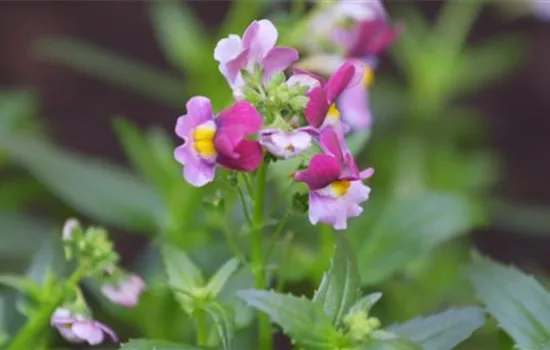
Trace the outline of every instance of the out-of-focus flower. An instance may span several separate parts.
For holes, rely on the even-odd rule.
[[[531,6],[534,13],[536,17],[542,20],[546,21],[550,21],[550,1],[546,0],[531,0]]]
[[[308,150],[311,146],[313,141],[313,131],[303,128],[287,133],[286,133],[278,129],[265,129],[260,132],[260,142],[265,149],[273,155],[285,159],[293,157]]]
[[[293,62],[298,60],[298,53],[295,49],[287,47],[275,47],[278,36],[277,28],[268,20],[264,20],[254,21],[249,25],[241,39],[238,35],[232,34],[218,42],[214,52],[214,58],[220,63],[219,68],[221,72],[226,78],[229,84],[233,89],[236,95],[241,95],[240,88],[245,84],[240,70],[246,70],[254,74],[257,68],[263,69],[262,79],[265,84],[276,73],[283,71],[290,66]]]
[[[71,239],[73,232],[80,227],[79,221],[74,218],[70,218],[65,221],[62,232],[62,239],[65,241]]]
[[[127,274],[117,281],[104,284],[101,289],[102,293],[110,300],[114,303],[129,308],[134,307],[138,304],[141,293],[145,290],[145,284],[143,280],[140,276],[133,274]]]
[[[307,94],[309,101],[306,106],[304,113],[306,119],[311,126],[315,128],[320,128],[328,124],[335,125],[340,123],[340,113],[335,104],[336,100],[345,89],[358,83],[361,77],[356,74],[361,73],[356,70],[354,63],[346,63],[339,68],[326,82],[323,78],[318,78],[320,85],[310,90]]]
[[[176,128],[176,134],[184,140],[184,144],[176,148],[174,154],[177,161],[184,165],[183,175],[188,182],[195,186],[202,186],[214,180],[216,166],[220,165],[231,169],[243,171],[253,171],[261,164],[263,157],[263,152],[260,145],[257,141],[245,139],[246,136],[256,134],[263,124],[263,118],[255,108],[249,102],[238,102],[232,106],[220,112],[216,118],[213,114],[209,98],[197,96],[190,99],[187,104],[187,114],[178,118]]]
[[[339,134],[334,128],[327,128],[320,134],[320,143],[324,153],[315,155],[311,160],[307,169],[296,173],[294,179],[306,183],[309,189],[309,219],[312,224],[323,223],[331,225],[338,230],[347,228],[347,218],[359,216],[363,210],[360,204],[369,198],[370,188],[363,184],[362,180],[371,177],[375,169],[369,168],[360,172],[357,167],[355,161],[343,141],[343,135]]]
[[[73,314],[68,308],[60,307],[52,314],[50,322],[53,327],[55,327],[63,338],[72,343],[87,343],[91,345],[97,345],[102,343],[105,338],[105,333],[115,344],[119,341],[117,336],[113,330],[100,322],[94,320],[83,314]]]

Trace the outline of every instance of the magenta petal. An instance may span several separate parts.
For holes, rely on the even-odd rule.
[[[221,129],[228,127],[234,127],[239,126],[244,134],[245,135],[249,135],[254,134],[259,131],[263,124],[263,118],[253,105],[245,101],[241,101],[226,109],[220,113],[217,119],[218,128]],[[222,130],[218,131],[222,133]]]
[[[334,156],[340,163],[344,163],[344,155],[343,151],[344,147],[343,142],[343,135],[338,135],[337,131],[332,127],[328,127],[322,131],[320,135],[320,144],[324,151]]]
[[[249,58],[249,49],[244,49],[238,56],[231,60],[227,62],[226,66],[226,70],[225,74],[227,79],[231,86],[235,84],[241,70],[247,66]]]
[[[392,27],[386,24],[385,24],[375,41],[374,39],[369,48],[371,53],[374,55],[377,55],[386,50],[396,39],[402,31],[402,25],[396,25]]]
[[[242,141],[245,135],[243,128],[239,124],[234,126],[228,126],[223,128],[219,128],[214,140],[215,147],[220,156],[223,156],[227,158],[238,158],[239,154],[235,150],[236,146]]]
[[[275,47],[269,51],[262,61],[262,65],[264,68],[264,82],[266,82],[270,79],[272,75],[285,70],[294,62],[298,60],[299,56],[297,50],[287,47]]]
[[[341,172],[341,168],[339,162],[334,157],[324,154],[317,154],[310,161],[308,169],[295,173],[295,180],[306,183],[310,190],[317,190],[327,186],[331,183],[338,180]]]
[[[338,105],[343,121],[353,129],[360,130],[370,128],[372,121],[372,116],[369,104],[368,93],[368,88],[363,84],[358,84],[343,91],[338,101]]]
[[[318,128],[322,125],[326,117],[328,110],[330,106],[327,102],[327,97],[324,89],[320,87],[317,87],[308,92],[306,95],[309,99],[304,112],[306,119],[311,126]]]
[[[213,119],[211,102],[208,98],[201,96],[194,96],[186,103],[187,114],[184,115],[178,118],[175,130],[176,134],[181,138],[185,140],[189,135],[190,131],[197,126]]]
[[[354,76],[355,72],[355,67],[351,62],[346,62],[331,76],[325,88],[326,92],[327,99],[329,104],[332,104],[341,93],[345,89],[347,88],[351,80]]]
[[[222,154],[220,154],[217,160],[220,165],[231,169],[245,171],[252,171],[256,170],[263,160],[263,152],[261,146],[257,141],[249,140],[243,140],[234,148],[234,152],[238,155],[235,157],[228,157]]]

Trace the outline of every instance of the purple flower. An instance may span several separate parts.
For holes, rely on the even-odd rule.
[[[361,72],[357,71],[353,63],[347,62],[340,67],[329,79],[327,83],[323,78],[316,78],[320,81],[320,86],[312,88],[306,95],[310,98],[304,112],[306,119],[311,126],[315,128],[320,128],[328,123],[332,125],[340,123],[340,113],[335,104],[336,100],[345,89],[358,83],[362,76],[358,76]]]
[[[63,338],[72,343],[84,343],[86,342],[91,345],[97,345],[103,343],[106,333],[115,344],[119,342],[118,338],[114,331],[105,325],[89,318],[84,315],[74,315],[69,309],[62,307],[56,309],[52,316],[50,321],[51,325],[57,329]]]
[[[62,239],[65,240],[69,240],[71,237],[74,231],[80,226],[78,221],[74,218],[70,218],[65,221],[62,232]]]
[[[368,89],[374,78],[374,74],[373,70],[369,64],[363,61],[353,60],[355,66],[362,77],[360,83],[351,86],[342,92],[338,100],[337,104],[341,113],[343,122],[354,130],[362,130],[370,128],[372,123],[372,114],[369,99],[369,94]]]
[[[309,189],[309,219],[312,224],[323,223],[331,225],[338,230],[347,228],[347,218],[359,216],[363,210],[360,204],[369,198],[370,188],[362,183],[362,180],[371,177],[374,173],[374,169],[370,168],[359,172],[354,159],[344,143],[342,135],[332,128],[327,128],[320,134],[320,143],[324,153],[315,155],[311,160],[307,169],[296,173],[294,179],[306,183]]]
[[[145,284],[143,280],[139,275],[131,274],[124,277],[124,278],[115,283],[108,283],[103,285],[101,289],[102,293],[110,300],[114,303],[129,308],[134,307],[138,304],[141,293],[145,290]]]
[[[286,133],[278,129],[265,129],[260,132],[260,143],[265,149],[273,155],[281,158],[288,159],[306,151],[311,147],[313,139],[313,131],[306,128],[301,128],[289,133]]]
[[[263,79],[266,83],[273,74],[283,71],[291,65],[294,61],[298,60],[298,53],[295,49],[287,47],[275,47],[278,36],[277,28],[268,20],[264,20],[254,21],[249,25],[241,39],[238,35],[232,34],[218,42],[214,52],[214,58],[220,63],[219,68],[221,72],[226,78],[230,86],[237,91],[243,86],[244,82],[240,72],[244,69],[252,73],[256,66],[263,68]]]
[[[232,106],[220,112],[216,118],[213,114],[209,98],[197,96],[190,99],[187,103],[187,114],[178,118],[176,128],[176,134],[185,141],[182,146],[177,147],[174,153],[176,160],[184,166],[183,176],[191,184],[200,187],[214,180],[216,166],[220,165],[230,169],[245,171],[253,171],[261,164],[263,157],[263,152],[259,143],[245,138],[258,132],[264,120],[257,110],[249,102],[238,102]]]

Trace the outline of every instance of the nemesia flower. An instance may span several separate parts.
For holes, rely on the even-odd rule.
[[[114,303],[128,308],[134,307],[138,304],[141,293],[145,290],[145,284],[143,280],[140,276],[133,274],[129,274],[122,279],[114,283],[108,283],[103,285],[101,289],[102,293],[110,300]]]
[[[187,114],[178,118],[176,128],[176,134],[184,140],[184,144],[176,148],[174,155],[177,161],[184,166],[183,175],[190,184],[200,187],[214,180],[216,166],[220,165],[230,169],[245,171],[253,171],[259,166],[263,158],[263,152],[259,143],[245,138],[258,132],[264,120],[254,106],[247,102],[238,102],[232,106],[220,112],[217,117],[213,114],[210,99],[199,96],[190,99],[186,104]]]
[[[369,198],[370,188],[363,184],[362,180],[371,177],[374,173],[374,169],[370,168],[360,172],[350,152],[344,144],[343,135],[338,133],[336,129],[329,127],[322,131],[320,138],[320,143],[324,153],[315,155],[311,160],[307,169],[296,173],[295,180],[306,183],[309,189],[309,219],[312,224],[323,223],[331,225],[338,230],[347,229],[347,218],[359,216],[363,210],[360,204]]]
[[[312,127],[319,128],[327,124],[335,125],[340,122],[340,113],[335,104],[336,100],[345,89],[358,83],[361,77],[356,74],[360,73],[356,69],[354,64],[348,62],[343,65],[329,78],[328,82],[321,78],[318,78],[320,85],[310,90],[307,94],[309,100],[304,111],[305,117],[308,122]]]
[[[293,157],[308,150],[311,146],[313,141],[312,131],[305,128],[301,128],[289,133],[286,133],[278,129],[265,129],[261,131],[259,141],[264,148],[273,155],[285,159]]]
[[[263,68],[263,79],[264,83],[268,81],[273,74],[281,72],[290,66],[292,62],[298,60],[298,52],[292,48],[275,46],[278,36],[277,28],[268,20],[263,19],[261,20],[252,22],[248,27],[241,39],[238,35],[232,34],[217,43],[214,53],[215,60],[219,62],[219,68],[221,72],[225,77],[229,84],[238,95],[239,88],[243,86],[244,82],[241,73],[242,69],[253,72],[256,67]]]
[[[79,227],[79,223],[76,219],[72,218],[70,218],[65,221],[62,231],[62,239],[64,240],[68,240],[71,238],[73,231]]]
[[[63,338],[72,343],[87,343],[90,345],[97,345],[103,343],[106,333],[113,343],[119,343],[118,337],[113,330],[100,322],[91,319],[84,315],[74,315],[68,308],[58,307],[52,315],[50,321],[51,325],[57,329]]]

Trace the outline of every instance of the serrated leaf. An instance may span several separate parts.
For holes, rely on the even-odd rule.
[[[352,315],[358,312],[364,311],[368,313],[373,306],[382,298],[382,293],[377,292],[379,293],[375,293],[369,294],[363,297],[356,302],[352,305],[348,312],[348,314]]]
[[[343,236],[339,236],[334,254],[329,271],[324,275],[319,288],[315,293],[313,300],[314,303],[321,305],[325,313],[334,325],[338,326],[350,308],[357,300],[360,296],[360,276],[357,268],[355,256],[350,246]]]
[[[201,350],[205,348],[195,346],[179,344],[169,342],[161,340],[145,339],[132,339],[122,345],[118,350]]]
[[[450,239],[467,232],[470,227],[470,214],[467,200],[457,195],[441,193],[426,193],[417,195],[397,198],[388,204],[385,209],[377,219],[357,253],[359,270],[364,284],[375,284],[387,278],[418,256],[429,251],[438,245]]]
[[[477,297],[485,304],[488,311],[499,323],[500,327],[513,338],[519,348],[537,350],[550,343],[550,295],[534,277],[523,273],[515,267],[502,265],[483,257],[477,257],[468,270],[468,277],[475,290]]]
[[[320,305],[318,305],[305,298],[300,298],[290,295],[280,294],[272,291],[250,290],[239,291],[237,295],[250,306],[267,314],[273,322],[279,325],[287,335],[288,335],[299,345],[312,350],[320,349],[333,350],[334,347],[332,343],[337,334],[329,319],[325,314]]]
[[[471,336],[473,332],[484,325],[485,321],[483,310],[476,307],[466,307],[458,309],[452,309],[424,318],[420,317],[399,325],[390,326],[388,330],[400,336],[411,340],[422,345],[422,350],[450,350]]]
[[[243,328],[249,325],[252,321],[254,313],[237,295],[237,292],[241,290],[253,288],[254,286],[254,277],[250,268],[241,268],[229,278],[223,287],[217,298],[217,300],[227,305],[231,306],[235,314],[235,323],[237,328]]]
[[[33,51],[38,57],[47,61],[62,65],[101,79],[118,86],[132,90],[141,95],[177,108],[182,105],[182,97],[185,93],[185,84],[180,80],[167,73],[158,70],[145,64],[127,58],[93,45],[68,38],[54,37],[44,37],[33,44]]]
[[[205,309],[213,320],[217,330],[222,346],[224,350],[231,350],[232,346],[233,338],[235,330],[234,320],[234,316],[230,310],[223,306],[218,303],[210,303]]]
[[[228,280],[234,273],[237,269],[239,264],[238,260],[236,258],[232,258],[225,263],[211,278],[208,283],[206,287],[214,297],[218,295]]]
[[[204,286],[204,279],[200,270],[191,260],[185,252],[173,246],[165,245],[163,248],[163,257],[166,270],[168,277],[169,286],[182,290],[189,291],[194,288],[198,288]]]
[[[122,168],[70,153],[44,141],[35,138],[22,136],[16,137],[4,135],[0,139],[0,149],[4,150],[12,160],[27,169],[55,195],[82,213],[91,217],[100,222],[110,224],[131,230],[153,232],[160,225],[163,209],[163,205],[152,189],[133,175]]]

